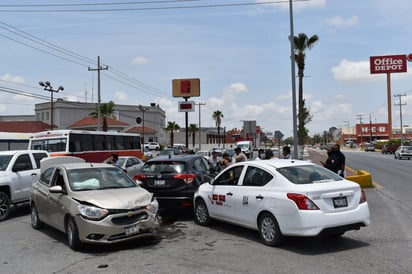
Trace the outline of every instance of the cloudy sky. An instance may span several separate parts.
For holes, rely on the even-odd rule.
[[[289,1],[231,0],[198,0],[106,2],[102,1],[19,1],[3,0],[0,5],[0,115],[34,114],[34,104],[49,101],[50,94],[38,85],[38,81],[50,81],[53,87],[64,86],[64,90],[54,97],[75,101],[97,102],[97,72],[88,70],[97,68],[97,56],[100,56],[102,67],[108,66],[107,70],[101,70],[101,102],[112,100],[117,104],[147,105],[154,102],[167,112],[167,121],[174,121],[184,127],[184,114],[178,111],[178,103],[181,99],[172,97],[172,79],[199,78],[201,83],[201,96],[189,99],[206,104],[201,109],[201,126],[215,126],[211,113],[219,109],[223,114],[222,125],[228,129],[242,127],[243,120],[254,120],[267,132],[279,130],[287,137],[293,135],[292,122],[292,90],[289,37],[290,33]],[[294,34],[305,33],[309,36],[318,35],[320,39],[306,55],[304,86],[304,96],[314,120],[308,125],[310,135],[321,133],[331,127],[352,126],[362,117],[362,122],[387,122],[387,87],[386,75],[369,73],[369,56],[411,54],[412,22],[409,17],[412,12],[411,0],[308,0],[293,2]],[[391,75],[393,126],[400,126],[399,98],[402,100],[403,125],[412,125],[412,72]],[[189,123],[199,123],[198,106],[195,113],[189,113]],[[406,94],[400,97],[392,95]]]

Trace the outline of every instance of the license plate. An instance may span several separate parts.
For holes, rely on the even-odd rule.
[[[347,201],[346,197],[335,197],[337,198],[333,198],[333,204],[335,208],[346,207],[347,207]]]
[[[154,180],[154,186],[164,186],[165,184],[165,180]]]
[[[139,227],[137,225],[133,225],[125,228],[125,233],[126,235],[130,235],[139,233]]]

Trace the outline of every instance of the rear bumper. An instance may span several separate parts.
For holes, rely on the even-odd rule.
[[[324,213],[320,211],[315,211],[305,210],[296,211],[294,215],[277,216],[282,234],[286,236],[317,236],[323,234],[330,234],[348,231],[351,230],[356,230],[362,227],[370,225],[370,214],[367,202],[361,204],[355,209],[349,211],[333,213]]]

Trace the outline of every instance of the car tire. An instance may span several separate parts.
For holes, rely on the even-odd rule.
[[[284,239],[284,237],[281,232],[277,221],[273,215],[269,213],[263,213],[260,217],[258,221],[258,229],[260,237],[262,241],[265,245],[272,246],[278,246],[283,243]]]
[[[211,223],[211,219],[206,205],[204,201],[200,199],[195,202],[194,213],[194,217],[195,223],[200,225],[205,226],[209,225]]]
[[[37,206],[36,208],[35,204],[31,204],[31,226],[35,229],[41,229],[44,225],[44,224],[40,219],[38,213]]]
[[[3,192],[0,192],[0,222],[8,218],[11,209],[10,206],[10,200],[8,196],[8,195]]]
[[[69,217],[66,227],[67,238],[69,247],[74,250],[78,250],[79,249],[81,245],[81,241],[79,239],[79,235],[77,226],[73,218],[71,217]]]

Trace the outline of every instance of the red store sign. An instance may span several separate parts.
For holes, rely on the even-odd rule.
[[[388,55],[384,56],[371,56],[370,59],[370,73],[372,74],[383,73],[394,73],[407,72],[407,56],[405,55]]]

